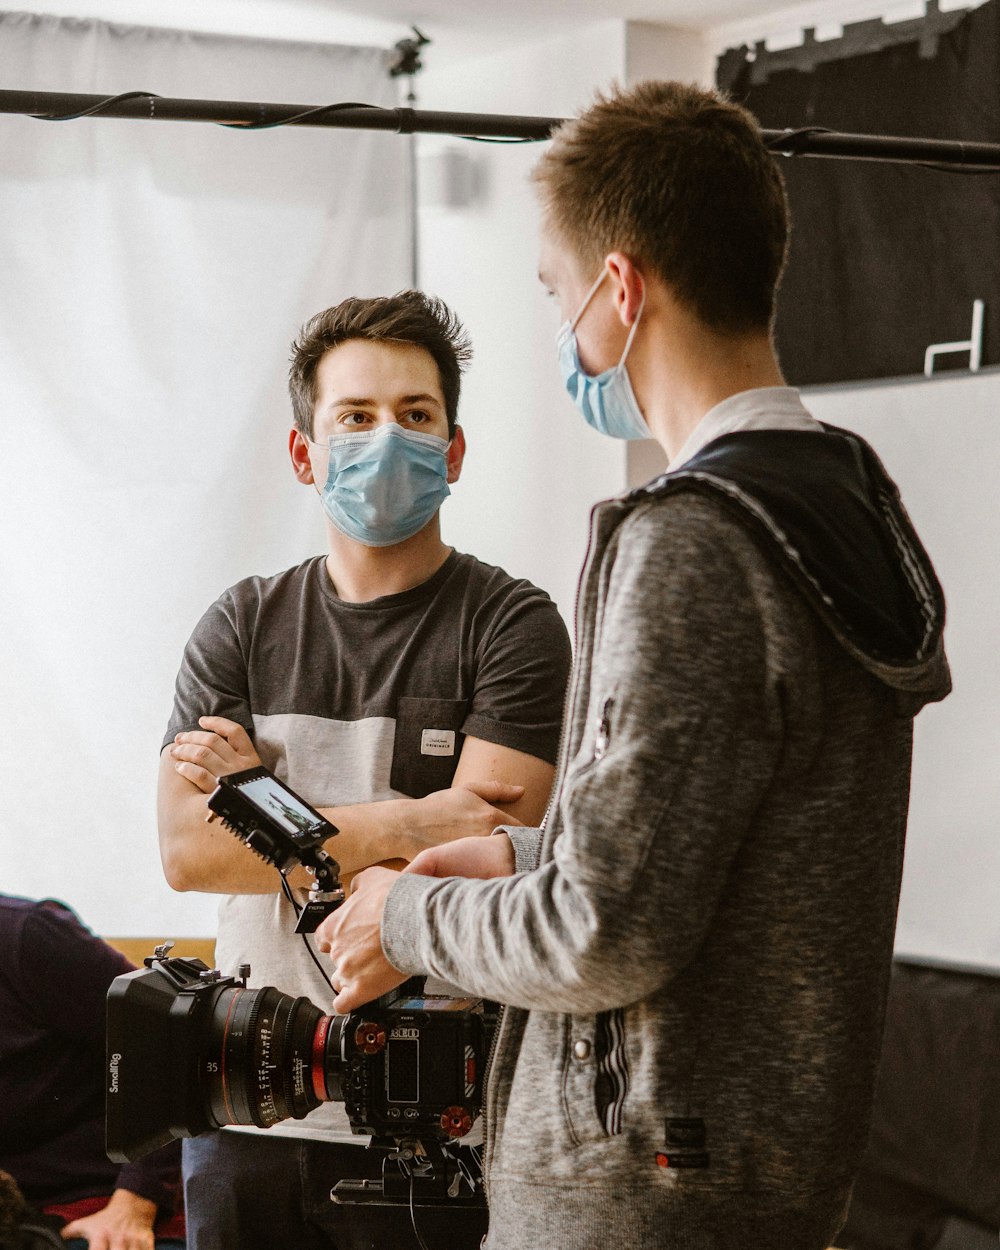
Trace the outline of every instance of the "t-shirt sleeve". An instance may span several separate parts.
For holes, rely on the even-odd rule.
[[[521,583],[512,589],[481,647],[471,705],[461,730],[464,734],[529,754],[555,765],[567,685],[571,664],[571,651],[567,629],[554,603],[541,591]]]
[[[240,724],[253,736],[253,727],[249,691],[247,661],[241,636],[241,627],[234,590],[229,590],[205,612],[195,628],[185,648],[176,681],[173,708],[161,749],[171,743],[177,733],[199,729],[199,718],[208,715],[224,717]]]

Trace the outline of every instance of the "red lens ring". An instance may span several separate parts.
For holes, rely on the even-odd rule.
[[[313,1037],[311,1075],[313,1092],[319,1101],[324,1102],[329,1100],[326,1083],[325,1072],[325,1054],[326,1042],[332,1021],[332,1016],[326,1015],[319,1020]]]

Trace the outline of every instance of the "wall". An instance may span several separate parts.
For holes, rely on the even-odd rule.
[[[6,662],[0,666],[0,701],[10,733],[0,757],[0,797],[6,813],[0,844],[0,888],[15,894],[60,894],[102,933],[205,933],[214,929],[215,899],[204,894],[174,894],[163,879],[156,847],[155,798],[157,763],[183,645],[203,611],[225,587],[252,573],[269,574],[323,549],[322,513],[314,492],[295,484],[288,461],[287,354],[294,331],[315,310],[361,289],[390,290],[406,283],[408,197],[395,136],[306,129],[245,134],[210,126],[83,120],[56,126],[22,117],[0,117],[0,254],[6,297],[0,304],[0,374],[5,411],[0,427],[0,630]],[[16,66],[23,87],[115,91],[137,85],[174,96],[246,98],[247,87],[296,82],[310,100],[336,80],[349,98],[396,102],[380,51],[65,22],[20,14],[0,17],[0,59]],[[37,808],[40,760],[47,761],[43,818]],[[36,803],[25,802],[28,775]]]
[[[38,13],[53,16],[101,20],[117,23],[167,27],[179,30],[315,42],[342,43],[389,47],[407,33],[402,24],[333,9],[325,0],[240,0],[19,0],[10,11]],[[281,99],[299,103],[298,97],[293,93]],[[138,83],[135,89],[143,89],[145,84]],[[10,87],[20,85],[11,79]]]
[[[567,397],[560,381],[555,350],[558,314],[536,281],[537,204],[527,178],[541,145],[489,145],[421,138],[421,169],[433,171],[435,154],[450,150],[472,165],[479,192],[470,206],[452,210],[431,202],[427,176],[422,181],[421,284],[451,303],[471,332],[477,356],[465,383],[462,411],[470,448],[463,479],[443,511],[445,539],[540,585],[551,593],[568,621],[572,620],[577,576],[586,546],[588,512],[593,503],[626,487],[628,447],[589,431]],[[589,104],[597,88],[650,76],[704,78],[712,62],[700,36],[649,23],[605,22],[576,30],[561,38],[474,59],[439,73],[431,67],[418,83],[420,108],[567,116]]]
[[[464,383],[461,417],[470,445],[463,478],[442,512],[445,540],[539,584],[552,594],[567,620],[571,621],[577,574],[585,550],[589,507],[598,499],[620,490],[624,481],[624,450],[584,428],[561,385],[554,348],[559,316],[537,282],[536,203],[527,177],[541,150],[538,144],[478,144],[420,138],[421,166],[442,150],[459,151],[459,158],[471,162],[480,191],[470,206],[453,210],[427,203],[426,184],[421,225],[421,282],[453,307],[472,335],[476,357]],[[595,89],[622,75],[624,49],[621,23],[602,23],[549,42],[479,58],[439,73],[431,67],[419,81],[419,108],[564,116],[588,103]]]
[[[931,555],[945,590],[948,606],[947,643],[955,689],[947,701],[924,710],[917,719],[908,844],[896,948],[904,954],[1000,969],[1000,923],[997,905],[1000,859],[997,814],[1000,809],[1000,604],[1000,522],[996,502],[996,467],[1000,445],[996,420],[1000,399],[1000,371],[973,375],[967,373],[873,387],[834,388],[807,393],[805,400],[818,418],[855,430],[871,441],[900,487],[906,506]]]

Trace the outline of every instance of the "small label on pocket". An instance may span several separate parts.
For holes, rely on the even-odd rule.
[[[421,736],[421,754],[427,756],[454,756],[455,750],[456,734],[454,730],[432,729],[423,729]]]

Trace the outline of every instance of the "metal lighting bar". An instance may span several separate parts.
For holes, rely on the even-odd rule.
[[[309,127],[374,130],[406,134],[444,134],[489,140],[545,140],[564,118],[465,113],[341,104],[314,106],[272,103],[171,98],[142,93],[129,93],[124,97],[89,94],[0,90],[0,113],[28,115],[43,120],[69,120],[82,115],[143,120],[205,122],[255,130],[286,125]],[[961,170],[1000,171],[1000,144],[842,133],[809,127],[796,130],[763,130],[763,138],[772,151],[786,155],[922,164]]]

